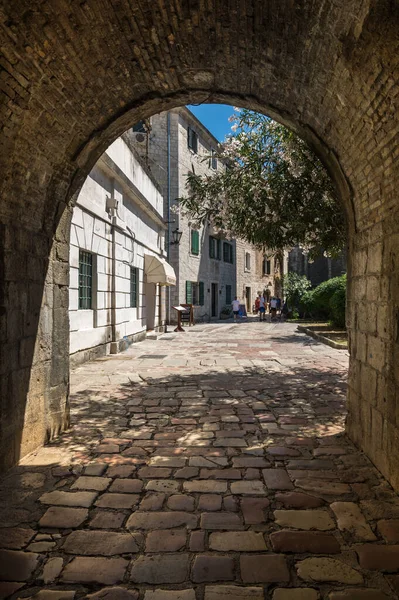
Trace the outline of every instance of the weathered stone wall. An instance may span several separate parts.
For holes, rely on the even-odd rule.
[[[399,471],[397,458],[399,454],[399,393],[399,313],[398,309],[399,287],[399,237],[394,223],[377,224],[356,236],[353,241],[353,246],[348,317],[348,322],[351,332],[351,358],[349,382],[347,427],[349,435],[371,458],[374,463],[391,482],[395,489],[399,489]]]
[[[217,283],[217,317],[226,302],[226,285],[231,285],[233,298],[236,292],[236,258],[235,241],[231,242],[233,246],[234,264],[223,262],[223,254],[220,260],[210,259],[209,254],[209,235],[221,237],[206,226],[199,229],[200,251],[198,255],[191,253],[191,223],[185,215],[170,213],[170,230],[177,228],[183,233],[179,245],[170,245],[170,262],[174,267],[177,278],[177,286],[171,290],[171,306],[186,302],[186,281],[204,283],[204,304],[194,307],[195,317],[211,316],[211,283]],[[186,190],[187,173],[193,170],[199,175],[209,175],[214,172],[208,160],[212,149],[216,149],[218,142],[196,118],[186,108],[169,110],[170,152],[170,202],[172,207],[176,204],[175,200],[185,194]],[[136,145],[161,187],[164,196],[167,200],[168,188],[167,180],[168,172],[168,113],[163,113],[152,116],[148,144],[141,143]],[[198,135],[198,152],[193,152],[187,145],[187,129],[189,125]],[[171,310],[171,322],[175,320],[175,312]],[[223,166],[218,160],[217,168],[222,170]],[[167,206],[165,202],[165,217],[167,217]]]
[[[275,291],[274,280],[274,256],[269,251],[268,255],[271,265],[271,270],[270,275],[263,275],[263,261],[264,253],[260,251],[253,246],[242,240],[237,240],[236,244],[237,250],[237,262],[236,266],[237,274],[237,295],[244,303],[246,296],[246,288],[249,287],[251,291],[250,298],[250,311],[254,305],[258,293],[263,293],[269,289],[270,295],[274,295]],[[246,252],[250,254],[250,268],[247,270],[245,259]],[[273,285],[268,286],[269,282]]]
[[[299,275],[305,275],[311,282],[314,288],[324,281],[342,275],[346,272],[346,258],[344,252],[338,258],[332,258],[321,255],[310,261],[307,256],[298,245],[289,252],[288,259],[288,268],[289,272],[293,272]]]
[[[212,0],[207,4],[177,0],[168,4],[146,0],[109,4],[50,0],[23,2],[4,1],[0,33],[2,54],[0,191],[1,247],[0,253],[1,347],[1,451],[3,467],[10,464],[67,423],[68,353],[67,286],[69,207],[92,166],[109,144],[138,119],[191,102],[225,102],[262,110],[294,128],[315,148],[337,185],[348,220],[350,239],[348,259],[353,281],[349,283],[348,316],[352,353],[350,375],[348,432],[399,489],[397,395],[398,383],[398,293],[399,171],[398,166],[399,104],[399,5],[391,0],[346,0],[293,3],[289,0],[247,0],[230,4],[227,11],[225,0]],[[363,375],[376,383],[366,388]]]

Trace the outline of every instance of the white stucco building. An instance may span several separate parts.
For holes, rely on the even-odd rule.
[[[160,190],[134,149],[128,137],[124,135],[111,145],[96,164],[83,186],[73,212],[70,245],[70,281],[69,304],[70,326],[70,350],[72,364],[108,353],[115,353],[127,347],[131,342],[142,339],[148,331],[162,330],[166,319],[166,298],[165,287],[176,284],[174,271],[166,261],[165,242],[165,233],[167,226],[163,217],[164,200]]]

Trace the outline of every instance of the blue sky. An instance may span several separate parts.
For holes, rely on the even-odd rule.
[[[220,142],[224,141],[225,135],[231,132],[231,124],[228,119],[234,111],[233,107],[229,105],[213,104],[203,104],[201,105],[188,105],[188,109],[192,111],[195,115]]]

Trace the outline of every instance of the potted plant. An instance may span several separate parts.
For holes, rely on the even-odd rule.
[[[226,319],[230,318],[232,314],[232,310],[231,306],[227,305],[221,309],[220,315],[220,319]]]

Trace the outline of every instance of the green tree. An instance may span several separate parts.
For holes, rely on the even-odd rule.
[[[320,161],[304,141],[291,131],[267,117],[253,111],[236,109],[231,119],[233,132],[222,146],[218,156],[227,167],[211,175],[201,176],[191,172],[187,174],[187,194],[178,201],[184,213],[199,224],[209,221],[217,228],[229,235],[242,238],[261,247],[267,247],[273,250],[300,245],[308,251],[311,259],[324,251],[333,256],[339,254],[345,245],[346,229],[343,212],[337,201],[337,195],[328,173]]]
[[[298,308],[303,297],[310,288],[311,287],[311,283],[304,274],[301,276],[296,273],[290,273],[284,274],[284,290],[287,303],[290,308]]]

